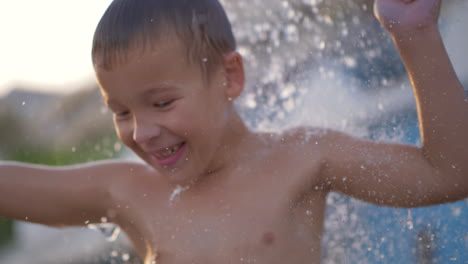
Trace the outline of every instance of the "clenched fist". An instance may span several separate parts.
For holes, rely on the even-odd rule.
[[[418,31],[424,30],[428,28],[433,28],[437,26],[437,22],[440,12],[441,0],[375,0],[374,5],[374,13],[382,25],[394,36],[414,34]]]

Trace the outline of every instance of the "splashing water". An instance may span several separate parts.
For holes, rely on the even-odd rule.
[[[190,187],[191,186],[187,186],[183,187],[179,185],[178,184],[171,194],[169,198],[169,202],[172,203],[177,196],[178,196],[185,191],[187,191]]]
[[[413,218],[412,213],[410,209],[407,210],[408,214],[406,224],[408,229],[411,230],[414,228]]]
[[[116,241],[120,233],[120,227],[114,224],[110,223],[108,223],[108,221],[107,217],[101,217],[101,223],[96,224],[88,223],[87,222],[87,227],[88,229],[96,231],[100,233],[105,237],[107,241],[112,242]]]
[[[104,236],[107,241],[112,242],[116,241],[121,231],[119,227],[117,225],[109,223],[101,223],[99,224],[88,224],[87,227],[88,228],[92,230],[96,231],[100,233]]]

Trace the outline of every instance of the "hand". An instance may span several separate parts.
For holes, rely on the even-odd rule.
[[[428,28],[433,28],[437,27],[437,22],[440,12],[441,0],[375,0],[374,5],[374,12],[377,18],[384,27],[393,35],[402,35],[413,34]]]

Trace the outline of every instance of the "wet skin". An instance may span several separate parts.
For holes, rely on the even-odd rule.
[[[315,190],[313,185],[319,183],[309,176],[318,172],[321,159],[319,150],[304,155],[307,150],[303,131],[281,135],[252,133],[246,128],[234,109],[230,98],[236,98],[243,89],[243,80],[236,74],[241,65],[241,57],[234,52],[225,65],[206,82],[197,65],[189,64],[182,55],[184,49],[176,39],[170,42],[160,44],[157,48],[136,53],[128,62],[109,71],[97,68],[97,74],[105,101],[114,113],[114,123],[120,139],[145,161],[147,165],[129,164],[121,181],[114,181],[112,191],[111,220],[120,225],[133,242],[138,253],[148,263],[156,259],[160,263],[282,263],[286,262],[299,263],[320,262],[320,243],[326,188]],[[178,185],[188,186],[187,190],[170,199]],[[167,164],[161,165],[162,156],[176,157]],[[173,155],[167,150],[174,147]],[[183,148],[176,147],[182,142]]]
[[[248,154],[239,155],[227,169],[208,175],[202,180],[169,201],[175,187],[143,165],[133,167],[133,176],[114,189],[115,199],[118,203],[115,209],[118,213],[118,217],[114,219],[122,228],[133,242],[138,253],[149,263],[156,258],[159,263],[320,263],[320,239],[322,232],[326,190],[322,189],[315,190],[316,181],[307,176],[311,168],[320,169],[320,158],[309,160],[310,166],[307,171],[301,166],[294,166],[294,160],[299,160],[305,157],[285,161],[284,155],[291,156],[295,155],[302,139],[294,135],[272,138],[266,135],[253,135],[242,143],[244,149]],[[315,156],[320,157],[318,149]]]

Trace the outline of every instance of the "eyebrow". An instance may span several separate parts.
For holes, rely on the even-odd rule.
[[[178,88],[176,86],[165,84],[161,84],[163,85],[159,85],[152,87],[151,85],[150,88],[141,94],[141,97],[146,98],[146,97],[154,94],[161,93],[165,92],[172,91],[176,90]]]
[[[140,95],[139,96],[140,98],[145,99],[155,94],[162,93],[170,91],[178,90],[176,86],[165,84],[161,84],[163,85],[152,86],[148,86],[151,88],[149,88]],[[114,100],[110,99],[106,99],[105,101],[106,105],[111,106],[115,106],[120,104],[118,102],[117,104]]]

